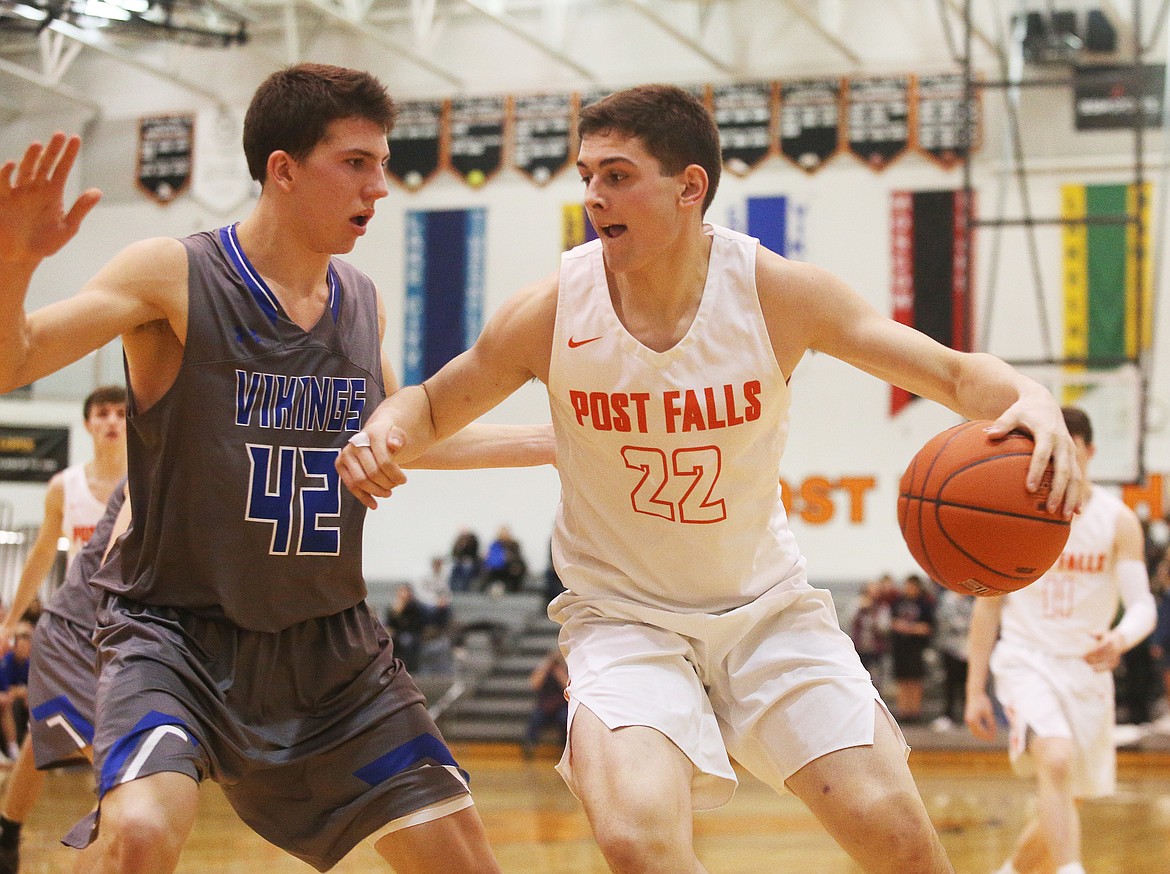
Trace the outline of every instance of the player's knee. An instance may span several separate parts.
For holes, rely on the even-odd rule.
[[[904,871],[928,871],[936,850],[937,836],[919,797],[914,791],[891,788],[869,795],[863,802],[863,809],[856,811],[856,823],[867,825],[873,839],[888,848],[885,854],[893,865],[889,870]]]
[[[619,873],[665,870],[662,866],[681,853],[683,857],[693,854],[687,841],[681,840],[678,834],[678,820],[670,821],[655,810],[624,811],[617,815],[611,815],[594,824],[596,838],[609,865]]]
[[[1049,747],[1036,751],[1035,756],[1038,771],[1041,778],[1051,783],[1062,786],[1068,784],[1071,778],[1073,765],[1073,756],[1071,750],[1063,748],[1053,748]]]
[[[165,870],[164,863],[178,857],[184,837],[159,807],[145,804],[119,805],[109,810],[103,809],[100,821],[101,834],[107,839],[110,852],[122,861],[124,870]]]

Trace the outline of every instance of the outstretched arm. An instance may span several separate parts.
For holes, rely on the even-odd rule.
[[[25,303],[33,273],[43,259],[55,253],[75,235],[80,224],[101,196],[95,188],[85,192],[67,212],[63,200],[64,186],[80,145],[78,138],[55,134],[46,147],[32,143],[19,163],[11,160],[0,167],[0,394],[59,370],[119,336],[155,320],[166,320],[180,341],[186,334],[186,257],[182,244],[175,240],[149,240],[127,247],[88,282],[78,294],[26,314]],[[154,362],[145,362],[148,372]]]
[[[881,315],[838,277],[811,265],[788,261],[761,248],[756,275],[761,301],[779,363],[790,374],[806,348],[822,351],[890,383],[940,403],[969,419],[994,421],[988,432],[993,439],[1020,428],[1033,436],[1035,446],[1026,481],[1029,490],[1036,491],[1050,461],[1055,469],[1047,504],[1049,512],[1062,514],[1068,519],[1083,502],[1088,492],[1058,403],[1045,388],[992,355],[954,351],[910,327]]]
[[[377,498],[389,497],[392,489],[405,482],[404,467],[435,463],[434,444],[457,433],[534,377],[547,382],[556,300],[557,281],[554,275],[527,288],[503,304],[489,322],[473,347],[447,364],[422,385],[403,388],[390,395],[371,416],[362,430],[343,450],[336,465],[347,488],[368,507],[375,508]],[[448,450],[468,460],[473,454],[470,447],[477,442],[479,458],[490,456],[508,437],[502,426],[481,425],[460,436]],[[517,449],[542,463],[551,460],[551,430],[526,436],[536,448],[514,447],[508,451],[514,458]],[[483,465],[464,463],[450,466],[469,467]]]

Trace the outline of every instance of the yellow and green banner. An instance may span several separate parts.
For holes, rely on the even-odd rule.
[[[1138,233],[1134,222],[1065,224],[1063,232],[1064,270],[1064,357],[1092,364],[1132,360],[1152,343],[1152,307],[1153,303],[1149,223],[1152,188],[1147,182],[1143,189],[1142,223],[1144,228],[1142,276],[1138,277],[1137,249]],[[1137,186],[1121,184],[1063,185],[1062,189],[1062,216],[1067,219],[1138,216]]]

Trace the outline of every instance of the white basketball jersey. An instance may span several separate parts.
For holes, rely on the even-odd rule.
[[[1113,545],[1119,517],[1125,505],[1117,496],[1098,486],[1093,488],[1083,511],[1074,517],[1067,543],[1057,563],[1036,582],[1006,596],[1001,622],[1003,640],[1058,656],[1081,657],[1096,645],[1096,635],[1107,631],[1113,623],[1120,600],[1114,569],[1115,561]]]
[[[69,557],[72,558],[89,540],[106,509],[106,504],[98,500],[90,491],[83,463],[67,467],[62,472],[64,491],[64,510],[62,520],[62,535],[69,540]]]
[[[802,583],[804,563],[788,525],[779,491],[779,464],[787,434],[790,392],[771,347],[755,284],[756,240],[720,227],[705,226],[712,245],[703,297],[688,332],[673,348],[659,353],[643,345],[626,330],[613,309],[598,240],[563,255],[548,387],[562,491],[553,541],[554,566],[566,588],[580,596],[619,598],[680,611],[717,612],[739,606],[778,585]]]

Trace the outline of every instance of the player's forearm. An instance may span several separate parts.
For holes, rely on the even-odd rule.
[[[987,599],[977,601],[972,617],[968,637],[968,671],[966,687],[968,697],[984,692],[988,686],[990,657],[998,636],[1000,611],[1001,607],[997,600]]]
[[[1015,403],[1027,399],[1055,406],[1055,401],[1041,385],[994,356],[982,353],[973,353],[963,356],[955,385],[954,410],[972,420],[995,420]]]
[[[551,425],[500,425],[473,423],[431,447],[408,465],[413,468],[446,469],[467,469],[513,467],[529,467],[555,463],[555,445]]]
[[[0,394],[20,387],[19,372],[29,349],[30,333],[25,313],[25,301],[32,275],[36,267],[36,263],[0,261]]]
[[[47,549],[42,545],[39,537],[38,541],[30,552],[9,608],[9,616],[12,621],[9,625],[18,621],[28,609],[36,595],[37,591],[51,569],[56,555],[56,541],[50,541]]]

